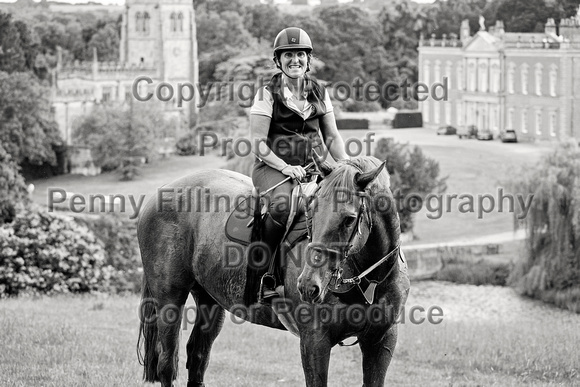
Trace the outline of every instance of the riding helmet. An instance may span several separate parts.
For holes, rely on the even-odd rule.
[[[279,51],[286,50],[302,49],[308,53],[310,53],[313,49],[310,37],[305,31],[300,28],[294,27],[290,27],[284,29],[279,33],[275,39],[273,47],[274,55],[276,57]]]

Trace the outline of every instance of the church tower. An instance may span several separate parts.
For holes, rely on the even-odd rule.
[[[168,82],[175,88],[177,84],[186,82],[196,85],[198,81],[197,54],[197,46],[195,24],[195,13],[192,0],[127,0],[123,16],[120,47],[120,61],[129,67],[133,66],[156,69],[157,77],[156,82]],[[195,104],[191,104],[191,108],[197,111]]]
[[[127,0],[123,17],[120,56],[121,62],[131,65],[157,68],[160,81],[181,81],[188,80],[192,82],[193,64],[193,51],[195,43],[194,18],[193,2],[189,0]]]

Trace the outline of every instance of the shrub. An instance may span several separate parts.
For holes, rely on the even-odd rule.
[[[177,140],[176,145],[176,151],[178,155],[186,156],[193,155],[197,155],[197,136],[195,132],[189,132]]]
[[[382,138],[378,141],[374,156],[381,160],[387,160],[386,168],[391,176],[391,189],[396,198],[404,198],[412,194],[422,197],[432,192],[443,192],[446,188],[446,178],[439,178],[440,171],[439,164],[437,161],[424,155],[420,147],[415,146],[410,150],[408,144],[403,144],[397,143],[391,138]],[[398,210],[401,223],[401,232],[408,232],[413,230],[413,212],[408,208],[401,206]]]
[[[342,104],[342,109],[347,112],[375,112],[381,110],[381,106],[379,102],[375,101],[364,101],[349,99]]]
[[[474,263],[450,263],[445,265],[436,275],[434,279],[442,281],[447,281],[461,284],[484,285],[505,286],[510,273],[510,264],[493,264],[482,261]]]
[[[15,206],[19,203],[27,200],[27,195],[26,186],[23,178],[20,174],[20,168],[10,155],[5,150],[1,143],[0,145],[0,225],[6,222],[11,222],[15,215]]]
[[[100,215],[98,218],[88,218],[82,221],[96,236],[103,244],[105,255],[105,264],[113,268],[108,284],[108,291],[112,293],[135,292],[140,291],[142,273],[142,269],[136,233],[136,222],[129,220],[118,214],[113,213]]]
[[[517,220],[515,224],[516,228],[522,226],[526,228],[527,234],[525,258],[519,261],[510,278],[510,282],[522,294],[554,303],[559,306],[580,312],[580,147],[573,141],[568,141],[560,144],[554,152],[543,159],[534,169],[521,171],[516,171],[509,185],[514,192],[534,194],[528,214],[521,224]]]
[[[88,228],[78,224],[70,217],[29,209],[24,209],[18,213],[13,223],[0,226],[0,296],[14,296],[23,293],[78,293],[106,289],[112,270],[104,264],[106,255],[102,245]]]
[[[59,214],[48,213],[34,209],[26,209],[19,212],[13,224],[0,226],[0,297],[28,294],[80,293],[97,291],[112,293],[139,292],[141,279],[141,270],[134,222],[124,220],[121,216],[108,214],[93,218],[78,220]]]
[[[368,129],[369,127],[369,120],[367,119],[337,119],[336,121],[338,130],[339,129]]]

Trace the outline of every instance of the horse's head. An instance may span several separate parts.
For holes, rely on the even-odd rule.
[[[323,302],[329,283],[333,275],[347,257],[352,257],[363,251],[369,254],[367,242],[374,229],[380,239],[399,238],[386,230],[398,223],[394,201],[389,187],[390,183],[388,174],[384,169],[385,164],[373,157],[360,157],[352,160],[339,162],[334,168],[319,165],[323,179],[308,208],[308,213],[311,218],[311,240],[308,246],[301,275],[298,279],[298,288],[304,301],[315,303]],[[393,223],[384,220],[385,216],[396,218]],[[389,244],[389,241],[373,241],[373,244]],[[385,246],[375,246],[378,250]]]

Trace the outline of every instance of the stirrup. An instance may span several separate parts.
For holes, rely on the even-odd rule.
[[[265,301],[269,300],[278,296],[278,294],[275,289],[276,287],[276,280],[273,274],[269,273],[265,273],[261,279],[258,297],[258,301],[263,304],[266,303]]]

